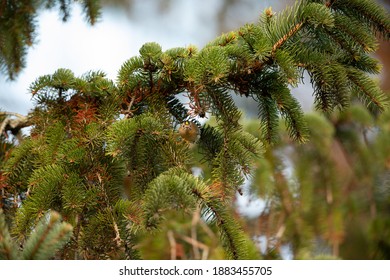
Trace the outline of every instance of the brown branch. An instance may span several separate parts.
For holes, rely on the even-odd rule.
[[[286,34],[281,38],[280,37],[279,41],[274,44],[272,48],[272,56],[275,54],[276,50],[282,46],[285,42],[299,31],[302,27],[304,23],[305,22],[301,22],[299,23],[298,23]]]
[[[195,259],[199,259],[206,260],[208,257],[209,251],[209,247],[203,243],[195,239],[191,238],[187,236],[181,235],[179,233],[179,237],[186,242],[192,245],[192,246],[202,250],[202,257],[198,256],[199,257],[195,257]]]
[[[132,97],[130,103],[128,105],[126,110],[121,110],[121,113],[125,115],[125,118],[132,118],[134,114],[133,112],[136,110],[131,110],[131,106],[132,107],[136,97],[135,95],[133,96]]]
[[[174,235],[171,229],[167,233],[168,238],[170,246],[171,260],[176,260],[177,258],[176,254],[177,248],[176,239],[175,241]]]
[[[272,48],[271,55],[266,57],[264,60],[256,60],[253,64],[251,68],[255,71],[260,71],[263,67],[265,65],[275,56],[275,52],[289,39],[297,33],[302,27],[304,23],[305,22],[302,22],[298,23],[286,34],[275,43]],[[249,71],[248,74],[250,74]]]
[[[200,219],[200,208],[198,204],[195,212],[194,212],[191,224],[191,236],[192,240],[197,240],[197,229],[196,227]],[[199,246],[195,246],[193,243],[193,250],[195,259],[199,259],[200,257]]]
[[[114,241],[115,241],[118,248],[120,248],[123,242],[120,236],[119,229],[117,223],[116,223],[114,218],[111,214],[113,223],[115,234],[116,238],[115,236]]]
[[[0,116],[6,116],[0,125],[0,134],[5,134],[6,137],[8,137],[7,131],[12,131],[10,132],[17,137],[20,142],[21,138],[20,130],[23,128],[30,126],[31,124],[29,117],[17,113],[9,112],[0,112]],[[9,116],[14,116],[17,118],[12,118]]]

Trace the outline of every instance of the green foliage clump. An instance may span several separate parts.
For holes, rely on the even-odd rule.
[[[55,256],[56,252],[63,247],[63,246],[71,237],[73,229],[71,225],[65,222],[61,222],[59,213],[53,211],[49,212],[40,219],[33,232],[24,245],[23,250],[18,250],[16,244],[12,239],[8,229],[8,225],[6,224],[5,217],[1,209],[0,210],[0,259],[5,260],[14,260],[18,259],[33,260],[42,260],[49,259]]]

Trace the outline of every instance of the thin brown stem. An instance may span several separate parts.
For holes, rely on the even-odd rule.
[[[302,22],[298,23],[286,34],[275,43],[272,48],[272,56],[274,55],[277,50],[278,49],[290,38],[298,32],[302,27],[304,23],[305,22]]]
[[[170,246],[171,260],[176,260],[177,258],[176,254],[177,250],[176,240],[175,240],[173,232],[170,229],[167,233],[168,238]]]

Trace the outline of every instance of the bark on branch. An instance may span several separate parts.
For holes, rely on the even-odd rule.
[[[31,124],[29,117],[17,113],[9,112],[0,112],[0,116],[6,116],[3,120],[0,125],[0,134],[4,134],[8,139],[8,134],[7,132],[9,131],[21,141],[21,137],[20,130],[23,128],[30,126]]]

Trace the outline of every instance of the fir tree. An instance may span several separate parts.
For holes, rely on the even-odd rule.
[[[159,234],[158,230],[166,229],[171,256],[198,257],[206,255],[206,244],[218,239],[227,259],[261,258],[260,254],[243,228],[244,222],[235,215],[233,202],[237,193],[241,193],[245,180],[251,176],[264,150],[268,151],[280,139],[278,127],[282,116],[289,138],[296,143],[304,143],[314,131],[306,119],[298,102],[290,92],[290,88],[300,82],[304,73],[309,73],[313,85],[316,108],[329,115],[348,106],[358,98],[374,117],[388,108],[388,98],[371,79],[369,74],[379,73],[379,63],[368,55],[376,49],[375,35],[389,39],[390,19],[381,7],[368,0],[304,1],[275,15],[270,8],[264,11],[257,22],[220,36],[200,50],[193,46],[164,50],[156,43],[146,43],[140,48],[139,55],[126,61],[119,70],[116,83],[107,79],[103,72],[91,72],[77,78],[69,69],[59,69],[53,74],[40,77],[29,87],[36,107],[27,117],[32,126],[31,135],[14,148],[3,167],[5,177],[1,187],[12,197],[26,192],[26,198],[13,217],[12,235],[25,243],[38,220],[52,209],[62,214],[63,219],[73,227],[73,236],[57,257],[65,259],[135,259],[149,256],[140,245],[151,242],[148,237]],[[269,207],[281,207],[284,212],[278,213],[297,257],[306,257],[303,250],[316,235],[311,232],[305,215],[315,215],[310,204],[296,205],[287,180],[279,169],[272,178],[278,200]],[[318,217],[330,216],[332,225],[322,233],[337,251],[341,240],[339,212],[341,192],[332,181],[327,188],[332,188],[332,208],[318,208]],[[257,137],[245,131],[241,122],[241,114],[233,99],[234,94],[254,100],[258,104],[260,132]],[[207,115],[215,116],[215,122],[201,126],[199,141],[193,145],[182,139],[177,131],[178,125],[185,121],[197,121]],[[322,146],[314,147],[316,158],[330,163],[329,155],[322,153],[330,142],[324,137]],[[298,194],[311,199],[312,188],[301,184]],[[314,179],[329,178],[333,168],[322,169]],[[178,239],[191,246],[190,253],[179,252]],[[197,177],[193,171],[196,166],[202,166],[203,175]],[[183,94],[188,97],[189,107],[178,98]],[[183,226],[175,226],[172,216]],[[220,257],[216,248],[212,257]],[[193,221],[191,226],[185,226],[186,221]],[[278,169],[268,164],[268,170]]]

